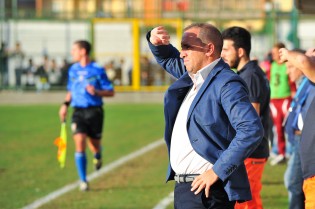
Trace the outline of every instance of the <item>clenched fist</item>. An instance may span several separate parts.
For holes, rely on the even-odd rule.
[[[161,45],[168,45],[170,42],[170,36],[166,29],[163,26],[159,26],[155,28],[151,31],[150,42],[154,45],[156,46]]]

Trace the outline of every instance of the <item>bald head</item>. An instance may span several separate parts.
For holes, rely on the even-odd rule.
[[[192,28],[199,28],[200,30],[198,37],[204,44],[212,43],[215,46],[214,51],[215,55],[219,57],[221,53],[223,45],[223,39],[220,31],[214,26],[210,24],[206,23],[193,23],[185,28],[184,31],[184,32]]]

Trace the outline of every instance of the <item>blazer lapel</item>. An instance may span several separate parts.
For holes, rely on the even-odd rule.
[[[226,67],[227,67],[227,64],[221,59],[218,63],[211,71],[204,82],[197,94],[192,103],[189,110],[188,115],[188,119],[189,119],[196,105],[199,101],[201,97],[209,86],[215,76],[222,70]]]
[[[188,87],[193,85],[193,83],[187,72],[185,73],[177,80],[169,87],[169,90],[174,90],[183,88]]]
[[[186,95],[189,90],[193,85],[193,83],[191,79],[187,73],[186,73],[182,76],[169,87],[165,94],[164,99],[164,103],[165,109],[164,107],[165,123],[166,128],[165,133],[165,139],[168,146],[170,145],[171,135],[174,123],[175,123],[176,117],[180,107]]]
[[[193,86],[193,83],[187,72],[182,76],[170,86],[167,92],[171,97],[174,97],[178,99],[176,100],[183,100],[185,97],[190,88]]]

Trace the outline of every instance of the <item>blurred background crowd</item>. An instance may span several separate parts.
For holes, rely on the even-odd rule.
[[[197,1],[185,0],[76,0],[0,0],[0,36],[1,46],[0,57],[0,89],[23,90],[58,90],[65,89],[67,78],[67,70],[71,64],[71,45],[75,40],[82,39],[90,40],[93,46],[93,56],[96,61],[105,68],[108,76],[116,86],[118,91],[143,90],[158,90],[165,89],[174,79],[160,69],[148,49],[145,40],[146,32],[157,25],[162,24],[167,26],[175,38],[170,41],[179,48],[180,33],[183,27],[193,22],[210,22],[222,30],[234,25],[246,28],[252,33],[252,57],[258,60],[263,66],[271,60],[270,50],[275,42],[283,42],[289,49],[298,48],[307,48],[315,43],[314,34],[315,23],[313,22],[315,7],[311,0],[258,0],[201,0]]]

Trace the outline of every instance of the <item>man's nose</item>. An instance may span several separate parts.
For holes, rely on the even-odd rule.
[[[224,58],[225,54],[222,50],[221,53],[221,57]]]
[[[180,54],[180,58],[184,58],[186,55],[185,51],[183,50],[181,50]]]

